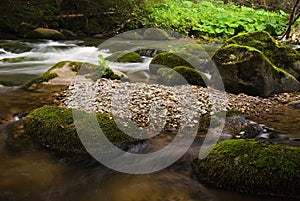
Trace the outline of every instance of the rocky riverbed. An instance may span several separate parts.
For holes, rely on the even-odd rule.
[[[76,108],[91,112],[106,113],[112,112],[113,114],[124,121],[131,120],[139,127],[147,127],[150,129],[164,128],[170,130],[177,130],[182,120],[188,125],[192,126],[199,122],[197,117],[205,116],[209,116],[218,112],[231,110],[238,111],[244,114],[248,117],[256,117],[263,113],[272,112],[276,107],[287,106],[296,103],[300,100],[300,93],[289,93],[277,94],[268,98],[263,98],[239,94],[237,95],[218,91],[211,88],[190,85],[168,86],[153,84],[137,83],[123,82],[116,80],[100,79],[93,83],[77,83],[70,85],[68,89],[57,95],[56,102],[65,107]],[[162,126],[157,126],[162,122],[167,122]]]

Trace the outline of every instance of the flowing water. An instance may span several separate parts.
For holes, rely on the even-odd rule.
[[[28,92],[16,87],[8,87],[0,86],[0,93],[0,182],[0,200],[35,201],[131,201],[249,201],[266,201],[285,200],[281,198],[252,196],[218,189],[205,186],[197,182],[191,175],[190,161],[195,157],[200,149],[202,140],[197,140],[185,155],[177,162],[167,169],[154,173],[142,175],[132,175],[116,172],[101,165],[87,167],[68,163],[67,159],[56,156],[36,146],[30,146],[22,151],[11,150],[6,146],[7,134],[7,128],[11,122],[16,121],[34,108],[38,107],[44,104],[51,104],[48,94],[40,92]],[[1,50],[0,58],[27,57],[35,58],[34,61],[15,63],[0,63],[0,76],[10,81],[21,80],[21,83],[44,72],[54,64],[61,60],[83,61],[94,63],[98,62],[98,54],[109,55],[106,51],[100,51],[95,47],[83,47],[78,45],[81,41],[66,41],[62,42],[45,41],[36,43],[27,43],[34,48],[30,51],[18,54]],[[127,64],[123,66],[117,63],[113,68],[125,70],[147,70],[150,59],[146,58],[144,64]],[[147,144],[146,149],[157,150],[169,142],[169,137],[156,137]]]

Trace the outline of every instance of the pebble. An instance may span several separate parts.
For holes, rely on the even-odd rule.
[[[268,98],[264,98],[249,96],[245,94],[239,94],[237,95],[218,91],[211,88],[190,85],[168,86],[153,84],[122,82],[115,80],[111,80],[102,78],[93,83],[76,83],[69,86],[67,90],[63,91],[57,99],[61,106],[80,109],[88,112],[111,113],[127,126],[132,120],[136,126],[150,129],[158,129],[177,130],[182,126],[194,127],[197,124],[200,116],[216,114],[221,111],[236,110],[250,116],[257,116],[264,112],[269,112],[275,107],[285,105],[290,102],[300,100],[300,93],[288,93],[278,94]]]

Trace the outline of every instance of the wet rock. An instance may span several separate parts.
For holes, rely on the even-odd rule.
[[[218,143],[208,155],[208,156],[202,159],[197,158],[192,163],[193,172],[198,180],[203,183],[222,188],[259,195],[278,195],[290,197],[296,197],[300,195],[300,169],[299,171],[300,163],[300,148],[283,145],[275,144],[263,141],[247,140],[229,140]]]
[[[300,109],[300,100],[298,100],[296,101],[291,102],[287,105],[291,108],[296,109]]]
[[[242,116],[235,116],[226,118],[226,122],[223,131],[225,133],[227,133],[233,136],[233,138],[240,139],[254,138],[262,133],[264,129],[263,126],[253,121],[246,119],[245,116],[241,115]]]

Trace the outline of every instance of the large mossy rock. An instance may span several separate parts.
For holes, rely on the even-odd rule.
[[[73,109],[54,106],[43,106],[43,107],[36,109],[26,116],[23,120],[24,127],[26,134],[30,135],[34,140],[44,147],[58,152],[72,155],[75,154],[86,155],[87,152],[80,139],[77,133],[73,118]],[[110,114],[95,114],[102,131],[111,142],[123,149],[127,149],[138,141],[130,137],[121,131],[116,124]],[[76,125],[80,125],[84,126],[86,134],[85,135],[93,139],[98,133],[85,122],[92,122],[94,117],[93,114],[82,112],[81,119],[79,119]],[[107,148],[102,146],[101,142],[92,142],[93,147],[98,147],[99,151],[103,151]]]
[[[224,43],[223,47],[231,44],[235,44],[239,45],[252,47],[262,52],[270,61],[273,64],[277,67],[281,68],[285,70],[291,74],[296,77],[296,79],[300,80],[300,56],[299,52],[284,44],[279,44],[279,42],[275,41],[273,37],[270,36],[268,32],[262,31],[257,31],[259,32],[254,32],[243,34],[238,35],[231,38]]]
[[[216,65],[223,80],[226,91],[233,93],[245,93],[250,95],[266,97],[272,94],[276,93],[298,91],[300,88],[300,83],[296,79],[296,78],[281,68],[276,66],[259,50],[252,47],[234,44],[230,44],[222,47],[216,52],[212,58]]]
[[[32,31],[29,32],[24,35],[25,38],[38,39],[48,39],[57,40],[62,39],[65,37],[59,31],[54,29],[41,28],[37,28]]]
[[[192,163],[194,173],[199,181],[217,187],[255,194],[260,194],[271,195],[269,194],[283,195],[291,197],[295,197],[300,195],[300,148],[285,145],[273,144],[264,141],[244,140],[229,140],[217,144],[205,159],[195,159]]]

